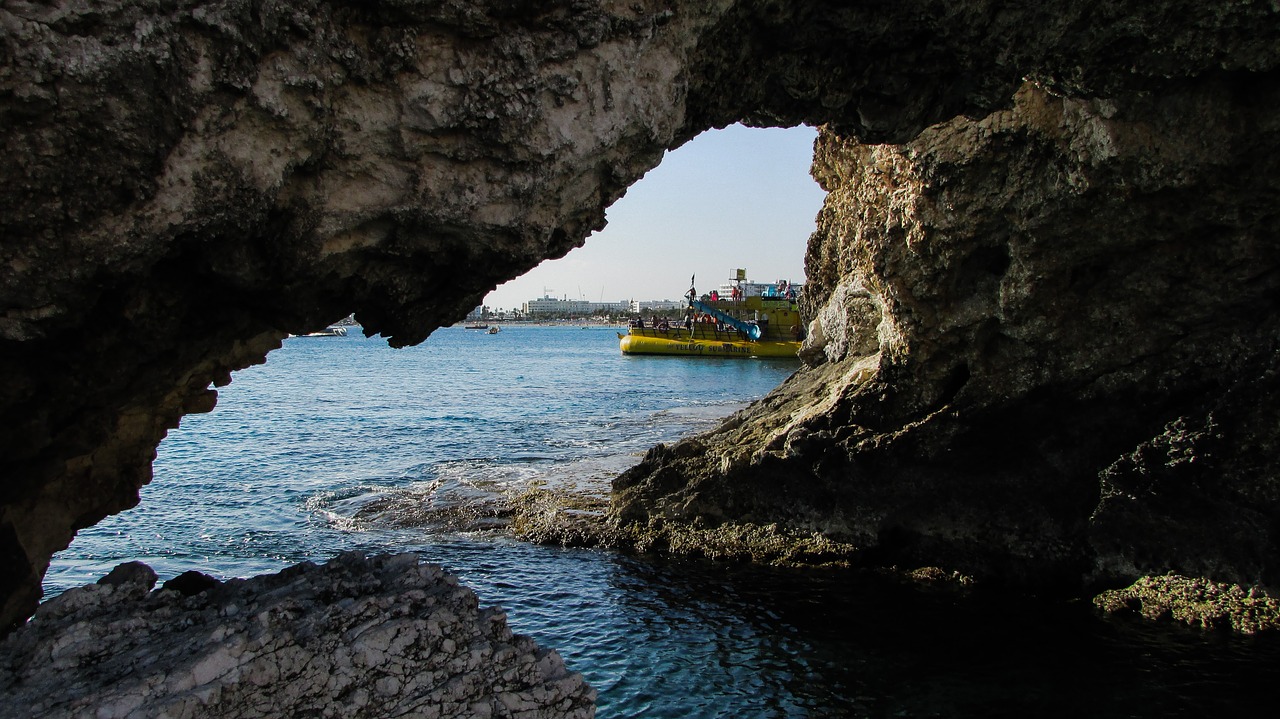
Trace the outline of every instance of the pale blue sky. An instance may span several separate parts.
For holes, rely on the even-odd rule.
[[[825,194],[809,175],[815,129],[809,127],[758,129],[739,126],[709,131],[671,152],[607,211],[608,225],[562,259],[547,261],[523,276],[501,286],[486,296],[485,305],[512,310],[549,289],[552,296],[597,301],[679,299],[687,289],[690,275],[696,273],[698,290],[706,292],[728,279],[732,268],[743,267],[754,281],[803,280],[803,255]]]

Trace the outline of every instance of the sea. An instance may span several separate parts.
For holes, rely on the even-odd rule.
[[[918,591],[846,571],[789,569],[532,545],[510,538],[503,500],[534,485],[606,496],[611,479],[637,462],[649,447],[705,430],[769,391],[798,368],[795,361],[622,356],[615,327],[508,325],[495,334],[458,327],[441,328],[416,348],[394,349],[354,328],[346,337],[291,337],[262,364],[236,373],[212,413],[186,417],[159,447],[152,483],[142,489],[140,506],[81,532],[69,548],[55,556],[45,579],[46,597],[96,580],[121,561],[144,560],[165,580],[190,569],[225,579],[274,572],[304,560],[322,562],[347,549],[384,553],[412,551],[458,575],[488,606],[502,606],[513,629],[555,649],[598,690],[598,717],[708,718],[793,717],[1210,717],[1276,709],[1280,651],[1276,640],[1099,616],[1088,603],[1012,598],[1003,603]]]

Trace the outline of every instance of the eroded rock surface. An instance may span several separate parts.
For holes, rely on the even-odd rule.
[[[496,284],[572,248],[603,221],[604,208],[671,149],[705,129],[741,120],[753,124],[828,123],[816,171],[833,195],[808,258],[817,367],[757,409],[719,449],[656,458],[624,484],[619,517],[780,519],[845,535],[889,560],[912,554],[1037,577],[1173,563],[1162,529],[1195,514],[1195,501],[1156,509],[1142,470],[1187,444],[1155,440],[1166,431],[1207,447],[1227,424],[1275,423],[1266,410],[1211,405],[1268,386],[1265,349],[1272,323],[1275,92],[1280,26],[1272,3],[938,2],[563,0],[556,2],[185,0],[170,2],[6,2],[0,14],[0,377],[0,455],[0,624],[11,626],[34,611],[47,562],[79,529],[136,504],[157,443],[184,413],[209,410],[231,371],[262,360],[287,332],[318,327],[354,310],[365,328],[405,345],[458,318]],[[1249,575],[1272,571],[1274,548],[1262,534],[1276,496],[1258,482],[1275,430],[1255,429],[1247,451],[1215,455],[1234,479],[1222,487],[1187,464],[1160,475],[1213,500],[1216,512],[1248,508]],[[1244,568],[1210,542],[1199,565]]]
[[[594,716],[595,693],[578,674],[568,672],[556,651],[539,649],[530,638],[512,634],[500,609],[480,609],[476,595],[434,565],[421,563],[415,555],[369,558],[349,553],[323,565],[302,564],[275,575],[229,581],[188,595],[167,585],[151,592],[156,575],[143,565],[110,575],[98,584],[73,589],[43,604],[33,619],[0,643],[0,704],[30,717],[326,717],[508,717],[557,719]]]
[[[1280,584],[1280,485],[1276,474],[1280,273],[1280,168],[1267,148],[1280,141],[1274,74],[1211,76],[1166,84],[1162,91],[1110,99],[1069,99],[1030,82],[1017,93],[1013,107],[975,121],[961,118],[929,128],[905,145],[863,146],[826,131],[820,139],[813,173],[830,193],[808,250],[806,312],[813,320],[804,355],[812,365],[712,434],[653,455],[616,482],[615,519],[623,523],[752,521],[801,528],[861,547],[863,562],[914,566],[937,563],[986,579],[1042,587],[1114,581],[1173,570],[1247,584]]]

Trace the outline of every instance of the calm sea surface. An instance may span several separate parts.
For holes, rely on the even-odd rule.
[[[604,492],[611,477],[635,463],[649,446],[701,430],[775,386],[796,368],[795,362],[622,357],[611,328],[508,326],[495,336],[459,328],[442,328],[417,348],[392,350],[379,338],[291,338],[265,364],[237,373],[212,414],[186,418],[162,445],[140,507],[86,530],[55,560],[46,577],[46,595],[95,580],[123,560],[145,560],[164,580],[190,568],[223,578],[273,572],[305,559],[323,561],[344,550],[415,551],[455,572],[488,604],[505,607],[512,627],[555,649],[598,690],[600,717],[1207,717],[1280,707],[1280,649],[1276,642],[1099,619],[1084,605],[992,606],[869,584],[853,575],[627,557],[604,551],[537,547],[503,537],[496,499],[536,482]]]

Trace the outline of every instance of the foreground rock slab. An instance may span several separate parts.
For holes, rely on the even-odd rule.
[[[439,568],[410,554],[373,558],[347,553],[324,565],[305,563],[273,575],[219,583],[186,578],[152,591],[156,574],[142,564],[123,565],[98,584],[73,589],[43,604],[32,620],[0,643],[0,707],[23,707],[28,717],[520,717],[594,717],[595,692],[578,674],[569,672],[556,652],[539,649],[530,638],[512,634],[500,609],[479,607],[477,596]]]

